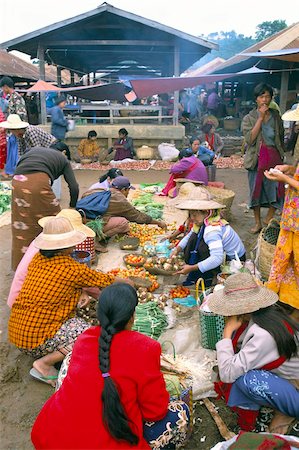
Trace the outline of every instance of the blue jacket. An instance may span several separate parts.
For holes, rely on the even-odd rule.
[[[59,106],[54,106],[56,107],[51,108],[51,116],[52,120],[51,133],[54,136],[59,140],[63,140],[67,131],[68,123],[67,119],[66,119],[62,110]]]

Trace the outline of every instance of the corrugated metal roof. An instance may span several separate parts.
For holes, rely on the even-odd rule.
[[[226,61],[216,69],[209,73],[225,73],[229,71],[231,72],[243,70],[249,67],[253,64],[251,57],[243,54],[261,51],[281,50],[287,48],[299,48],[299,22],[298,22],[264,40],[261,41],[249,47]]]
[[[38,67],[4,50],[0,49],[0,76],[9,76],[14,79],[17,79],[17,81],[35,81],[39,79],[39,71]],[[56,77],[52,76],[46,69],[46,81],[56,81]]]
[[[9,50],[18,50],[36,57],[39,45],[44,46],[45,50],[45,60],[50,63],[82,73],[107,71],[110,66],[120,66],[123,60],[135,60],[141,68],[145,66],[160,73],[164,76],[172,76],[174,72],[174,61],[175,45],[180,53],[180,74],[212,49],[218,49],[218,45],[205,39],[191,35],[149,19],[139,16],[104,3],[95,9],[72,18],[51,25],[3,43],[0,46]]]

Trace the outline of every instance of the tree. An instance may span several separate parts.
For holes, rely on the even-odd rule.
[[[257,25],[256,29],[257,29],[255,36],[256,40],[259,41],[263,40],[284,29],[287,27],[286,21],[284,20],[275,20],[273,21],[269,21],[261,22],[263,23]]]

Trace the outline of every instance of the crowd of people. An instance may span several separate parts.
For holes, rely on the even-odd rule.
[[[88,239],[94,240],[96,234],[89,225],[95,221],[102,234],[97,234],[96,252],[109,252],[110,238],[128,234],[130,222],[156,225],[166,231],[167,223],[136,209],[128,199],[132,184],[119,168],[110,169],[79,198],[79,187],[70,163],[70,153],[64,142],[67,124],[62,111],[64,99],[60,98],[51,109],[52,133],[46,133],[39,127],[28,123],[21,100],[8,79],[1,80],[0,85],[10,96],[8,103],[0,103],[8,116],[1,123],[2,129],[11,130],[8,149],[15,148],[12,163],[12,267],[15,272],[8,301],[11,312],[8,325],[9,341],[34,361],[29,374],[35,379],[55,387],[58,377],[58,367],[71,352],[67,374],[59,388],[44,405],[33,426],[32,441],[36,449],[160,448],[178,448],[186,440],[192,413],[184,401],[172,401],[167,390],[160,365],[161,347],[158,342],[132,329],[138,298],[133,282],[95,269],[77,261],[73,253]],[[264,224],[269,224],[277,209],[281,211],[281,228],[269,279],[265,285],[248,272],[229,276],[220,290],[214,291],[206,300],[211,312],[227,317],[222,338],[216,347],[219,377],[214,389],[237,414],[240,429],[253,431],[261,406],[271,407],[275,413],[269,427],[269,432],[286,434],[294,421],[299,419],[299,245],[298,241],[299,161],[292,166],[284,164],[284,141],[282,120],[278,111],[270,106],[273,95],[272,87],[263,83],[255,87],[256,108],[243,118],[242,129],[247,146],[244,161],[248,174],[251,207],[254,211],[255,225],[251,233],[258,233]],[[187,222],[181,225],[175,236],[183,235],[172,251],[172,256],[183,255],[184,264],[176,275],[187,275],[183,285],[192,287],[201,277],[208,288],[214,286],[223,261],[246,261],[246,250],[241,238],[221,213],[225,206],[214,200],[205,187],[208,182],[206,167],[222,152],[223,144],[212,123],[205,122],[200,135],[192,138],[189,148],[181,150],[178,161],[170,168],[170,178],[163,191],[164,196],[175,197],[175,207],[188,213]],[[116,160],[135,157],[133,142],[123,127],[112,148],[106,154]],[[87,306],[91,297],[97,299],[97,317],[100,325],[93,327],[75,314],[77,306]],[[80,158],[99,158],[100,150],[96,142],[97,134],[92,129],[79,147]],[[52,184],[63,175],[70,192],[69,208],[62,211]],[[174,183],[181,177],[192,187],[184,198]],[[299,121],[299,108],[285,114],[286,120]],[[201,95],[210,113],[213,109],[206,96]],[[262,218],[260,210],[268,207],[266,218]],[[188,98],[183,110],[189,107]]]

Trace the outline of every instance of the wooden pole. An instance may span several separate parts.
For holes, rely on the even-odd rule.
[[[179,112],[178,108],[179,102],[179,92],[178,90],[174,92],[174,102],[173,121],[173,125],[178,125],[178,118]],[[180,64],[180,58],[179,49],[177,45],[176,45],[174,49],[174,75],[175,77],[179,77],[180,73],[179,74],[180,68],[179,70]]]
[[[62,70],[60,66],[57,66],[57,84],[60,88],[61,87],[62,81]]]
[[[41,80],[45,80],[45,57],[44,48],[41,43],[38,46],[38,52],[37,56],[39,60],[39,76]],[[46,92],[40,92],[40,116],[41,122],[42,124],[46,124],[47,117],[46,108]]]
[[[279,106],[282,114],[286,111],[287,99],[288,90],[289,78],[289,73],[288,71],[284,71],[281,75],[280,97],[280,102]]]

